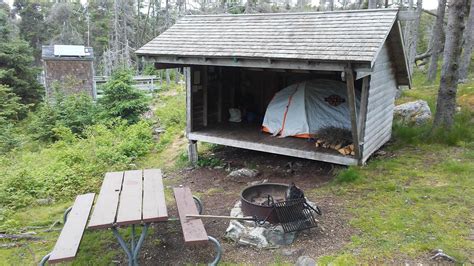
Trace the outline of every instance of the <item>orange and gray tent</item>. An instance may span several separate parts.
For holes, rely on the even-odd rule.
[[[315,136],[318,130],[327,127],[334,127],[347,129],[351,128],[349,107],[347,97],[347,88],[345,83],[338,81],[321,79],[317,80],[307,81],[291,85],[277,92],[267,107],[262,126],[263,130],[275,136],[285,137],[290,136],[308,138]],[[359,104],[360,94],[356,90],[356,105],[358,110]]]

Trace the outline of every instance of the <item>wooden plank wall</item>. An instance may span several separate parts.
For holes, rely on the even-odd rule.
[[[392,63],[387,45],[385,43],[374,65],[374,70],[371,75],[368,100],[367,115],[365,123],[365,131],[362,157],[364,162],[379,148],[391,138],[394,102],[397,86],[395,76],[395,69]]]
[[[191,131],[194,131],[204,127],[204,121],[203,117],[204,113],[204,92],[203,87],[204,79],[203,81],[204,75],[205,67],[198,66],[196,67],[192,66],[191,69],[191,75],[192,107],[192,126]]]

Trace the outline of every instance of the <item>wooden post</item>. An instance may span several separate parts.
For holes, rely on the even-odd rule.
[[[218,123],[221,123],[222,121],[222,96],[223,92],[222,75],[222,67],[217,67],[218,79],[218,104],[217,108],[218,114],[218,118],[217,116]]]
[[[361,93],[360,106],[358,124],[358,128],[359,144],[363,146],[364,131],[367,112],[369,82],[369,76],[365,76],[362,81],[362,89]]]
[[[349,110],[351,118],[351,129],[353,140],[354,146],[355,158],[359,160],[359,164],[361,163],[360,148],[358,133],[357,120],[357,115],[355,95],[354,74],[353,70],[350,64],[345,69],[345,73],[347,89],[348,100]]]
[[[186,137],[190,138],[189,137],[189,133],[192,132],[193,127],[192,102],[193,101],[192,96],[192,89],[193,83],[192,79],[193,75],[192,71],[192,67],[185,67],[183,69],[185,77],[186,85]],[[193,140],[189,140],[188,149],[188,158],[189,162],[195,165],[198,160],[197,141]]]
[[[189,161],[192,165],[196,165],[198,161],[198,156],[197,141],[193,140],[189,140],[188,147],[188,157]]]
[[[201,82],[203,90],[203,126],[206,127],[207,127],[208,123],[208,68],[207,66],[203,66],[203,69],[201,77]]]
[[[186,136],[188,137],[189,134],[192,130],[193,125],[192,124],[192,68],[190,67],[186,67],[184,68],[186,87]]]

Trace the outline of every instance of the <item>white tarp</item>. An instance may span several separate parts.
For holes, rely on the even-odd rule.
[[[267,108],[262,126],[264,130],[274,135],[279,135],[282,137],[304,135],[313,135],[321,128],[332,126],[340,128],[351,129],[349,106],[348,107],[347,91],[346,84],[340,81],[328,80],[312,80],[291,85],[277,92]],[[356,90],[356,101],[357,111],[359,108],[360,93]]]

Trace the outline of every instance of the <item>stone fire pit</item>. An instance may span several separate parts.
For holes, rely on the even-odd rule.
[[[277,224],[271,224],[267,222],[263,225],[258,226],[252,221],[243,221],[231,220],[225,234],[225,238],[232,240],[241,245],[254,247],[262,249],[269,248],[277,248],[283,246],[292,244],[296,238],[298,232],[293,232],[285,233],[282,226]],[[231,211],[230,216],[237,217],[244,217],[242,210],[242,204],[240,200],[238,200]],[[307,203],[316,208],[315,204],[307,200]]]

